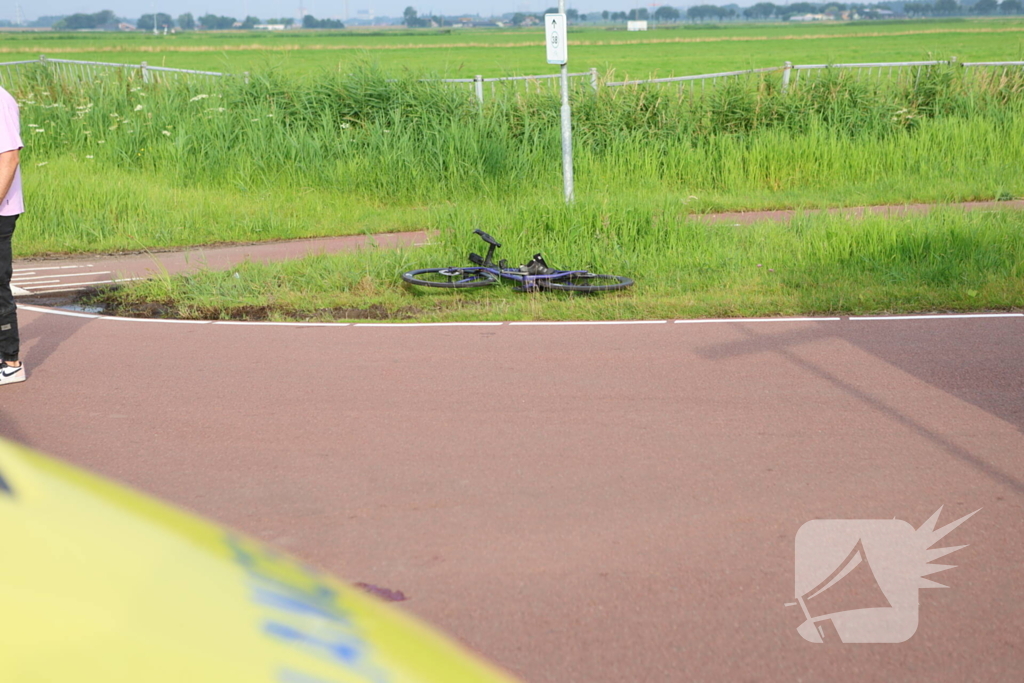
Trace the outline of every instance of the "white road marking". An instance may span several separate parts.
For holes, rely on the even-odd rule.
[[[465,322],[415,323],[362,323],[232,321],[210,320],[186,320],[159,318],[132,318],[72,312],[45,307],[19,304],[18,308],[22,310],[75,317],[123,321],[226,325],[303,327],[359,327],[392,328],[443,327],[555,325],[595,326],[600,325],[622,325],[680,323],[735,323],[758,322],[804,322],[843,321],[838,317],[778,318],[748,318],[628,321],[559,321]],[[849,320],[912,320],[974,318],[1024,318],[1024,313],[989,313],[985,314],[948,314],[905,316],[868,316],[850,317]]]
[[[92,264],[81,264],[77,265],[60,266],[50,267],[44,267],[21,269],[14,269],[13,273],[19,273],[28,270],[34,271],[53,270],[60,270],[82,268],[89,268],[96,267]]]
[[[581,325],[624,325],[647,324],[664,324],[668,322],[667,320],[641,320],[639,321],[522,321],[510,322],[509,325],[520,326],[530,325],[535,326]]]
[[[12,278],[12,281],[23,282],[27,281],[45,279],[54,277],[53,273],[48,275],[32,277],[20,277],[16,276]],[[110,274],[112,271],[96,271],[98,272],[78,273],[66,275],[66,277],[83,277],[88,276]]]
[[[213,323],[213,321],[201,320],[186,320],[176,319],[154,318],[135,318],[111,316],[95,316],[101,320],[119,321],[140,322],[158,322],[182,324],[197,324],[208,325]]]
[[[1024,313],[982,313],[980,314],[945,314],[923,315],[881,316],[850,316],[850,320],[854,321],[877,320],[916,320],[939,319],[980,318],[995,318],[1018,317],[1024,317]]]
[[[64,292],[68,292],[81,291],[87,288],[83,287],[71,287],[69,288],[53,289],[49,288],[45,289],[37,289],[25,290],[29,294],[35,293],[42,294],[46,294]],[[48,284],[47,287],[51,287]]]
[[[354,327],[383,327],[387,328],[398,327],[406,328],[417,327],[433,327],[456,326],[499,326],[506,323],[501,322],[441,322],[437,323],[355,323],[351,325]]]
[[[695,319],[675,320],[674,323],[691,324],[714,323],[744,322],[746,323],[757,322],[810,322],[833,321],[841,321],[840,317],[792,317],[790,318],[739,318],[717,319]]]
[[[84,282],[63,282],[58,285],[75,285],[71,289],[59,290],[48,290],[51,291],[73,291],[77,289],[83,289],[90,285],[110,284],[140,280],[146,278],[124,278],[124,279]],[[48,289],[55,285],[44,285],[39,289]],[[40,287],[37,282],[33,287]]]
[[[301,322],[282,322],[260,321],[224,321],[218,320],[211,323],[217,325],[233,325],[256,326],[282,326],[303,327],[316,326],[335,327],[350,326],[351,323]]]

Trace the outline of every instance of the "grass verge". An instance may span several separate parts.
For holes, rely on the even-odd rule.
[[[312,257],[281,264],[244,263],[228,271],[209,271],[142,282],[101,293],[94,298],[116,314],[193,319],[463,321],[498,320],[591,320],[890,313],[1019,309],[1024,307],[1024,229],[1018,212],[967,213],[956,209],[936,210],[927,216],[855,219],[825,215],[801,216],[787,224],[763,223],[745,227],[714,225],[688,218],[676,202],[657,205],[581,201],[575,205],[510,203],[471,222],[504,241],[502,255],[517,264],[539,249],[552,265],[632,276],[638,284],[628,291],[603,295],[523,294],[501,285],[466,291],[419,289],[402,284],[399,274],[412,268],[465,264],[465,254],[481,245],[469,227],[453,229],[450,212],[434,210],[430,218],[442,235],[432,244],[418,249],[372,249],[356,253]]]

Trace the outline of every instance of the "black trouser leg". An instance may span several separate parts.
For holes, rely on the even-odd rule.
[[[17,361],[19,357],[20,346],[15,303],[10,284],[13,270],[12,259],[12,238],[18,216],[0,216],[0,360],[7,361]]]

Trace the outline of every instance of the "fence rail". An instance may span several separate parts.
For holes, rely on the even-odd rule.
[[[781,85],[783,92],[796,87],[803,81],[811,81],[830,71],[840,70],[855,71],[858,78],[876,78],[899,82],[912,75],[916,85],[924,69],[942,66],[951,66],[977,70],[986,69],[992,71],[1002,68],[1004,76],[1011,68],[1024,69],[1024,61],[959,62],[954,60],[944,60],[834,64],[794,64],[787,62],[779,66],[705,74],[622,81],[601,81],[596,67],[584,72],[567,74],[570,79],[589,79],[589,85],[595,92],[601,87],[614,87],[676,84],[680,88],[688,82],[692,91],[698,81],[703,91],[709,82],[714,86],[721,80],[726,82],[764,74],[781,73]],[[48,58],[42,54],[39,59],[0,63],[0,82],[12,82],[22,69],[34,65],[43,65],[66,79],[93,80],[103,73],[121,72],[147,83],[184,78],[215,79],[233,76],[226,73],[152,66],[144,62],[138,65]],[[476,100],[482,105],[485,98],[485,84],[490,84],[491,96],[495,96],[499,84],[509,84],[530,91],[531,87],[538,92],[548,89],[554,92],[560,73],[522,76],[486,77],[478,75],[471,78],[429,79],[424,80],[461,85],[471,85]],[[247,71],[241,77],[248,79]]]

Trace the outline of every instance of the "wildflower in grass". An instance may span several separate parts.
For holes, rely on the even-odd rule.
[[[109,116],[112,118],[120,118],[118,113],[111,113]]]
[[[32,128],[36,128],[38,127],[37,124],[33,124],[29,123],[31,124],[27,124],[27,127]]]
[[[44,133],[45,131],[46,130],[41,128],[37,128],[32,131],[34,134],[39,133]]]
[[[48,162],[43,161],[45,162],[40,162],[36,164],[38,168],[39,167],[47,165]]]
[[[112,131],[117,129],[118,128],[118,124],[114,124],[108,127],[109,128],[107,129]]]
[[[210,96],[206,94],[200,94],[195,96],[190,99],[190,102],[195,102],[208,97]]]
[[[162,134],[166,136],[170,136],[171,135],[170,131],[166,130],[161,130]]]
[[[92,159],[95,157],[92,155],[86,155],[85,158],[88,159]]]
[[[97,144],[105,144],[105,140],[99,140],[98,139]]]
[[[134,111],[139,111],[143,110],[144,106],[141,104],[139,104],[135,106]]]

